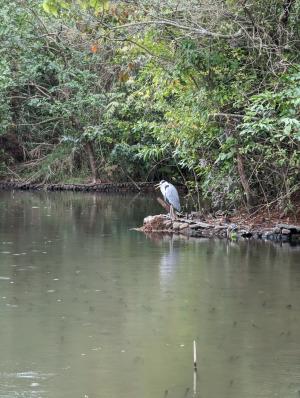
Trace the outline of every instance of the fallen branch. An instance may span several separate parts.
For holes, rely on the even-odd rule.
[[[12,170],[6,165],[7,170],[12,174],[20,181],[21,181],[21,177],[15,172]]]
[[[158,197],[157,200],[160,205],[169,213],[170,211],[170,206],[164,202],[161,198]]]

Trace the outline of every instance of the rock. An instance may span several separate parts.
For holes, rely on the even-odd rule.
[[[214,230],[218,231],[219,230],[224,230],[228,228],[228,226],[226,225],[216,225],[218,226],[214,226]]]
[[[165,228],[168,229],[172,227],[172,221],[168,220],[167,219],[164,223]]]
[[[267,231],[264,231],[262,235],[263,240],[264,239],[268,239],[272,240],[272,238],[273,238],[275,234],[274,235],[273,231],[269,231],[271,230]]]
[[[289,235],[291,232],[289,229],[283,228],[281,231],[282,234],[285,235]]]
[[[190,213],[192,219],[199,218],[203,216],[202,212],[198,212],[192,211],[191,214]]]
[[[146,224],[151,223],[151,222],[154,218],[156,216],[148,216],[144,218],[143,222],[144,226]]]
[[[198,222],[195,224],[191,224],[190,227],[192,229],[197,229],[201,228],[203,229],[212,228],[213,226],[209,224],[202,222]]]
[[[178,228],[181,230],[183,230],[189,227],[189,224],[187,223],[181,223],[180,227]]]
[[[285,238],[289,239],[290,238],[286,235],[278,234],[270,233],[272,234],[267,235],[267,238],[266,239],[278,242],[281,241],[285,241]]]
[[[300,233],[300,226],[293,225],[287,224],[278,224],[277,227],[281,229],[287,229],[294,233]]]
[[[199,230],[190,230],[190,237],[201,237],[201,234]]]
[[[179,222],[174,221],[176,222],[173,222],[173,229],[175,230],[179,230],[181,225],[183,224]]]
[[[221,230],[218,234],[219,237],[222,238],[226,238],[227,236],[227,231],[225,230]]]
[[[191,220],[186,218],[178,218],[177,221],[179,221],[183,223],[191,224],[195,224],[195,220]]]
[[[149,216],[144,219],[144,224],[143,228],[145,232],[159,231],[163,231],[166,229],[165,224],[166,220],[168,221],[165,215],[157,215],[155,216]]]
[[[146,224],[159,221],[162,223],[164,223],[166,221],[170,221],[167,217],[166,215],[160,214],[159,215],[149,216],[145,217],[143,221],[144,224]]]
[[[241,230],[239,234],[241,237],[246,238],[250,238],[254,235],[252,233],[246,230]]]

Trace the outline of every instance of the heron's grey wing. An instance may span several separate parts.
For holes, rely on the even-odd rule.
[[[167,201],[166,192],[166,186],[165,184],[160,186],[160,190],[163,196],[165,201]]]
[[[169,203],[170,204],[178,211],[182,210],[181,209],[179,197],[178,193],[175,187],[171,184],[170,183],[166,189],[166,198]]]

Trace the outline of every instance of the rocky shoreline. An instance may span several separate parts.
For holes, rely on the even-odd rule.
[[[175,220],[171,220],[169,216],[160,214],[160,215],[149,216],[144,219],[143,226],[137,230],[147,233],[177,234],[189,237],[202,238],[214,238],[235,240],[244,239],[256,239],[269,240],[279,242],[285,242],[300,243],[300,225],[293,225],[282,223],[277,223],[271,227],[247,224],[240,223],[240,224],[221,222],[224,221],[219,219],[206,221],[199,219],[192,219],[188,217],[180,217]]]

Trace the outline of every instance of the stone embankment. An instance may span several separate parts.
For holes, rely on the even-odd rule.
[[[191,237],[204,238],[225,238],[234,240],[237,239],[263,239],[281,242],[291,242],[300,243],[300,226],[285,224],[278,224],[271,228],[256,226],[239,225],[231,223],[222,223],[218,220],[214,221],[204,222],[199,219],[179,218],[175,220],[171,220],[169,216],[165,215],[157,215],[153,216],[149,216],[144,219],[144,225],[137,230],[147,233],[155,233],[180,234]]]
[[[10,190],[15,189],[19,190],[60,191],[71,191],[94,192],[140,192],[138,191],[147,192],[154,191],[153,183],[149,182],[139,183],[124,182],[124,183],[108,183],[75,184],[64,184],[62,183],[58,184],[36,183],[16,182],[12,182],[0,181],[0,190]]]

